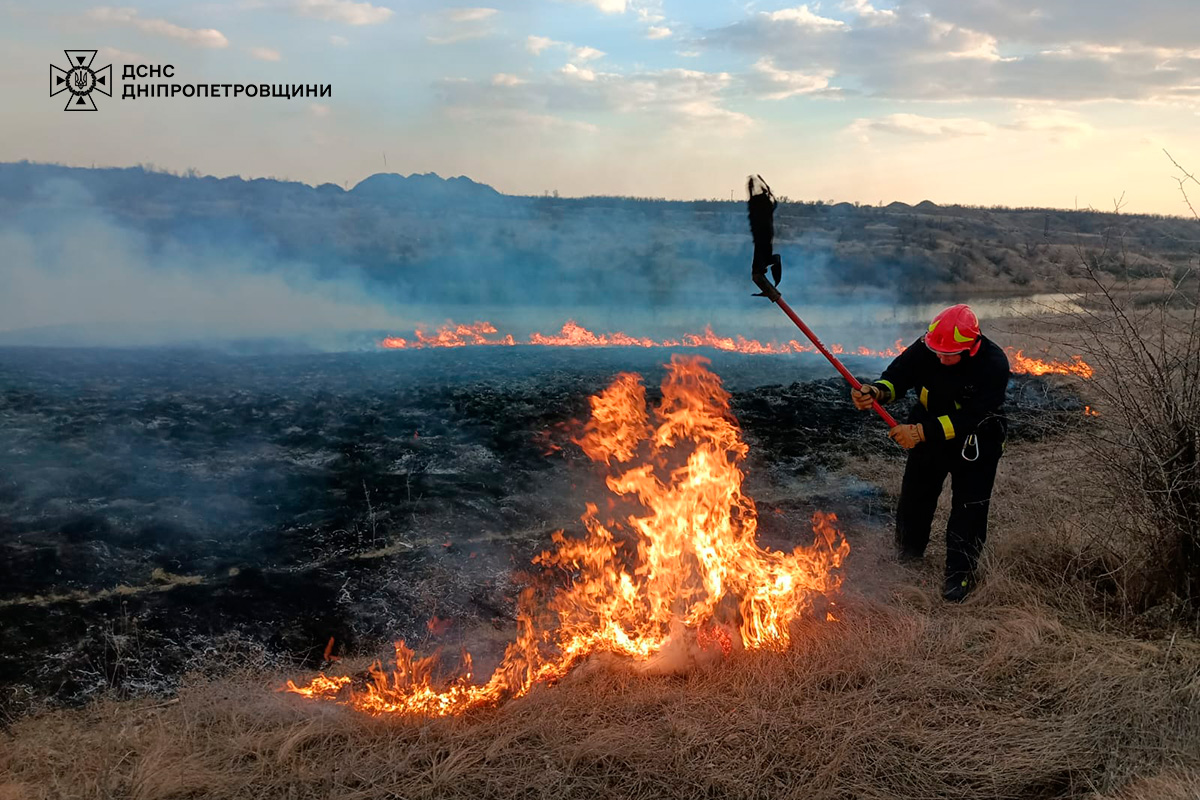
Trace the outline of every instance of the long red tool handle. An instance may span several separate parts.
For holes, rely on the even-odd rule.
[[[859,389],[862,385],[823,344],[812,331],[798,316],[782,298],[778,291],[766,281],[764,276],[761,284],[756,277],[755,282],[763,289],[768,298],[775,302],[806,336],[813,344],[831,363],[841,374],[853,388]],[[897,421],[875,400],[872,406],[874,410],[890,428],[896,427]]]

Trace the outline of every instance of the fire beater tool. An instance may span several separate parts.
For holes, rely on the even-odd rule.
[[[761,291],[753,296],[767,297],[782,310],[828,360],[854,389],[861,389],[861,384],[824,345],[813,332],[783,299],[777,287],[781,279],[782,271],[781,256],[773,252],[773,216],[777,203],[768,184],[758,174],[748,178],[748,215],[754,246],[752,266],[752,280]],[[872,406],[874,410],[890,428],[895,428],[898,422],[875,400]],[[773,283],[767,279],[767,267],[770,267]]]

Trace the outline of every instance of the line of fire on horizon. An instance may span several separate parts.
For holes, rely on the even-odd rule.
[[[385,349],[454,348],[472,346],[507,346],[686,348],[711,348],[722,351],[756,355],[775,355],[817,352],[813,344],[792,339],[785,342],[766,342],[741,336],[729,337],[717,335],[708,325],[702,334],[685,334],[677,338],[657,340],[647,337],[632,336],[623,332],[595,333],[569,319],[556,334],[531,333],[526,341],[519,341],[511,334],[500,336],[492,323],[484,321],[467,324],[446,323],[431,334],[418,327],[412,339],[395,336],[386,337],[378,344]],[[1094,369],[1077,354],[1063,360],[1026,356],[1022,349],[1007,347],[1007,351],[1013,372],[1036,375],[1055,374],[1074,375],[1089,380],[1094,374]],[[907,348],[899,338],[891,347],[875,349],[862,346],[850,347],[834,343],[828,349],[836,355],[850,355],[866,357],[894,358]]]

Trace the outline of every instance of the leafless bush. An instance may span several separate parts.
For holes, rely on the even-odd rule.
[[[1147,282],[1145,263],[1131,264],[1118,218],[1104,234],[1100,249],[1078,249],[1077,258],[1091,286],[1065,323],[1064,332],[1097,371],[1091,387],[1106,422],[1089,443],[1087,462],[1080,471],[1080,480],[1099,482],[1100,496],[1111,506],[1106,538],[1113,564],[1132,603],[1139,608],[1154,605],[1174,597],[1200,609],[1200,287],[1196,265],[1163,265],[1156,280]]]

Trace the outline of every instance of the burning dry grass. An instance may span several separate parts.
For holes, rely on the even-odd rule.
[[[919,586],[899,583],[888,598],[846,597],[839,625],[802,621],[792,646],[784,653],[736,653],[730,661],[674,678],[650,677],[615,662],[595,661],[554,687],[541,687],[499,709],[443,719],[378,718],[272,691],[277,675],[191,684],[172,705],[100,702],[85,709],[18,721],[0,750],[0,798],[241,798],[794,797],[925,798],[1194,797],[1200,770],[1200,644],[1181,635],[1152,641],[1103,631],[1095,619],[1056,609],[1044,590],[996,569],[967,605],[947,608]]]
[[[607,653],[630,657],[652,672],[672,672],[695,657],[706,659],[737,649],[786,649],[793,619],[814,614],[833,622],[828,606],[841,583],[840,568],[850,549],[831,514],[814,514],[812,547],[797,546],[789,553],[763,549],[758,545],[756,503],[742,492],[741,464],[748,451],[719,378],[707,368],[705,359],[675,357],[669,363],[659,406],[650,414],[641,376],[625,372],[591,401],[593,413],[578,443],[591,460],[621,467],[606,479],[612,505],[603,518],[598,504],[589,503],[582,519],[589,535],[581,539],[555,532],[552,547],[533,560],[539,566],[571,577],[568,585],[557,588],[544,613],[539,611],[535,588],[527,587],[518,603],[518,635],[487,682],[474,682],[470,657],[465,654],[461,678],[442,686],[434,678],[437,656],[422,658],[400,641],[391,675],[375,664],[364,692],[349,676],[319,676],[305,685],[287,684],[288,691],[316,699],[337,700],[365,712],[431,715],[459,714],[524,695],[538,684],[554,684],[592,654]],[[642,512],[616,511],[616,498],[637,498]]]
[[[702,334],[687,333],[677,338],[658,340],[643,336],[632,336],[624,332],[596,333],[569,319],[556,334],[534,332],[521,342],[512,333],[501,336],[494,324],[484,321],[467,324],[449,322],[439,327],[434,334],[418,328],[413,339],[389,335],[378,342],[379,347],[388,350],[406,350],[487,346],[522,346],[588,348],[593,347],[680,348],[710,348],[720,351],[760,355],[819,352],[812,343],[795,340],[765,342],[740,336],[720,336],[708,325]],[[1014,373],[1036,375],[1059,374],[1091,379],[1094,373],[1093,367],[1076,354],[1065,360],[1025,354],[1023,350],[1006,347]],[[892,359],[906,349],[905,341],[898,339],[890,347],[874,348],[833,343],[828,348],[833,354]]]
[[[1200,784],[1200,642],[1187,632],[1141,626],[1103,610],[1078,575],[1053,574],[1069,544],[1066,520],[1107,511],[1088,507],[1075,472],[1061,468],[1079,455],[1058,441],[1009,448],[998,482],[988,575],[979,590],[964,606],[948,606],[939,599],[940,553],[933,552],[921,570],[905,571],[878,558],[889,532],[853,530],[855,555],[836,623],[800,616],[784,652],[741,651],[676,677],[650,676],[613,657],[595,656],[554,686],[537,685],[526,695],[496,708],[443,718],[377,717],[275,691],[288,676],[264,673],[189,683],[174,703],[109,702],[18,720],[0,742],[0,798],[379,798],[675,797],[784,798],[1195,798]],[[876,458],[854,466],[864,476],[894,488],[899,464]]]

